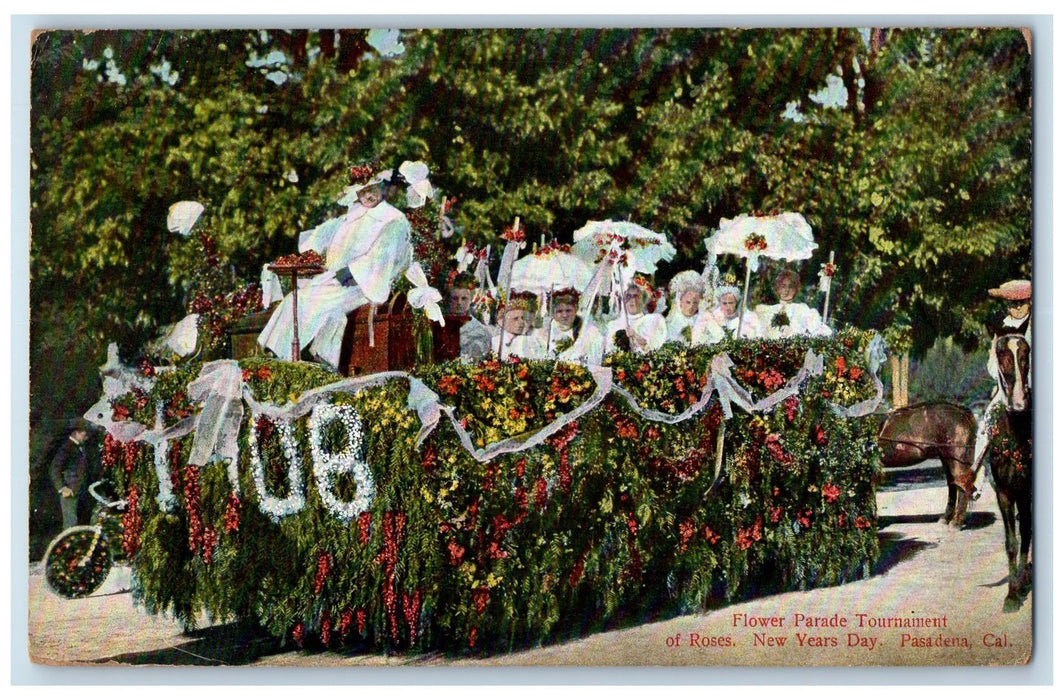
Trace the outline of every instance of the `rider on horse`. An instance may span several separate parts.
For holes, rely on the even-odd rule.
[[[1032,340],[1030,311],[1031,307],[1031,282],[1027,280],[1014,280],[988,291],[991,296],[1004,299],[1008,302],[1008,314],[997,327],[991,329],[994,338],[1010,334],[1023,335],[1030,346]],[[986,453],[989,442],[988,430],[991,416],[995,408],[1004,403],[1005,398],[995,382],[995,389],[980,421],[978,434],[974,451],[975,457],[972,468],[981,477],[975,494],[983,490],[987,480],[986,471],[980,471],[981,463]],[[998,362],[992,341],[987,366],[987,370],[991,377],[998,378]]]

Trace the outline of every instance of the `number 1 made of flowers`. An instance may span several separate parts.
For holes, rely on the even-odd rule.
[[[375,484],[367,462],[363,456],[363,435],[361,419],[354,407],[345,405],[318,404],[312,411],[308,426],[316,481],[319,494],[325,507],[335,516],[346,523],[362,512],[370,510],[375,494]],[[346,432],[346,447],[338,453],[328,453],[323,445],[326,426],[335,421],[341,422]],[[347,502],[340,501],[333,492],[334,479],[348,473],[355,480],[356,492],[354,499]]]

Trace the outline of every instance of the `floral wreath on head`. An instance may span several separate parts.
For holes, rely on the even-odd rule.
[[[466,289],[475,290],[478,286],[476,278],[472,274],[465,272],[460,272],[456,270],[452,270],[448,275],[448,285],[452,290],[457,289]]]
[[[552,292],[552,299],[555,304],[560,303],[569,303],[575,306],[579,303],[581,296],[579,292],[574,288],[568,287]]]
[[[376,161],[369,163],[360,165],[352,166],[349,171],[351,185],[356,186],[364,186],[369,184],[376,178],[376,174],[380,168],[380,161]]]
[[[538,299],[534,293],[521,291],[512,293],[504,303],[504,312],[516,309],[531,312],[535,312],[538,307]]]
[[[634,275],[630,284],[636,286],[648,299],[656,297],[655,290],[649,281],[644,277],[640,275]]]

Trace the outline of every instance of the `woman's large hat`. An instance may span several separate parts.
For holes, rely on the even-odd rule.
[[[990,295],[996,297],[1012,301],[1030,301],[1032,288],[1030,280],[1013,280],[1003,284],[999,287],[988,290]]]

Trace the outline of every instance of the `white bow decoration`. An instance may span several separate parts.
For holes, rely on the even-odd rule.
[[[433,196],[434,191],[433,187],[428,179],[429,169],[425,163],[420,161],[413,162],[405,161],[399,167],[399,171],[409,185],[406,193],[408,206],[412,208],[419,208],[429,199]]]
[[[441,293],[429,284],[426,276],[419,263],[413,262],[406,271],[405,276],[414,286],[407,294],[408,301],[414,309],[423,309],[429,319],[438,323],[442,326],[446,325],[439,302],[443,300]]]
[[[460,273],[464,273],[477,258],[464,242],[453,257],[457,262],[457,271]]]
[[[167,226],[169,231],[184,236],[188,236],[204,210],[204,205],[194,201],[180,201],[170,206],[167,218]]]

